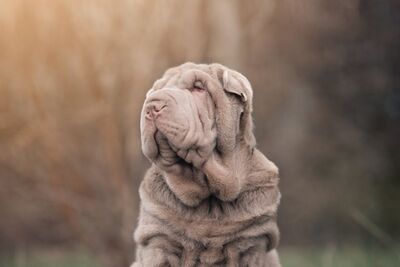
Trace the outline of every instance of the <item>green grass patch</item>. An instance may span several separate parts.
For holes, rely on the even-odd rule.
[[[308,248],[304,249],[294,248],[283,248],[279,250],[281,261],[283,267],[400,267],[400,252],[399,248],[394,248],[385,250],[381,249],[351,247],[345,248],[337,248],[332,246],[324,249],[318,248]]]
[[[36,253],[33,255],[24,255],[19,253],[13,257],[8,256],[0,259],[0,267],[99,267],[99,265],[95,263],[95,260],[90,258],[90,256],[79,253],[70,253],[48,252],[43,253]]]
[[[367,247],[343,247],[339,248],[334,246],[330,246],[325,248],[315,248],[283,247],[279,249],[281,261],[283,267],[400,267],[400,248],[387,249]],[[6,257],[0,258],[0,267],[100,267],[89,254],[69,252],[62,252],[46,251],[44,252],[29,254],[18,253],[12,257]]]

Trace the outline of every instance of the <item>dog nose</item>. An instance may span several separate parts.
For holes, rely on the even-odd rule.
[[[146,112],[146,117],[150,119],[155,119],[161,114],[163,109],[167,106],[164,102],[158,101],[153,101],[149,103]]]

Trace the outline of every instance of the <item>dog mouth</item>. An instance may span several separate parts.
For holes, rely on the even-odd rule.
[[[213,103],[211,98],[208,99],[205,89],[200,88],[193,92],[183,89],[163,89],[156,91],[149,96],[145,103],[142,115],[143,127],[142,136],[144,151],[151,151],[151,153],[144,155],[153,160],[157,158],[168,156],[167,161],[176,162],[178,158],[190,164],[194,161],[201,162],[208,152],[214,149],[216,140],[216,133],[213,109]],[[146,149],[147,146],[152,149]]]
[[[163,118],[161,117],[154,122],[157,130],[167,139],[169,144],[174,148],[179,149],[188,149],[194,145],[197,141],[193,137],[189,136],[190,130],[185,124],[175,123],[177,122],[172,121],[168,118]]]
[[[178,150],[172,145],[171,144],[166,137],[161,131],[157,129],[155,132],[153,137],[156,143],[158,151],[157,152],[157,158],[162,158],[163,160],[164,165],[169,166],[179,163],[181,164],[184,163],[184,159],[179,157],[177,152]]]
[[[158,127],[154,134],[154,139],[156,143],[158,150],[158,157],[162,157],[170,162],[174,161],[176,163],[185,163],[190,165],[194,165],[193,164],[190,154],[197,153],[197,157],[200,157],[198,150],[197,140],[192,140],[189,145],[186,141],[186,145],[181,145],[185,142],[180,140],[185,140],[189,132],[187,129],[181,132],[181,137],[177,138],[176,132],[177,134],[176,128],[172,127],[173,131],[170,131],[171,127]],[[165,130],[167,128],[170,130]]]

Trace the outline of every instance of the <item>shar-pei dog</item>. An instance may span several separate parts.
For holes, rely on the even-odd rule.
[[[273,267],[280,266],[278,255],[276,251],[279,235],[277,224],[277,209],[280,200],[278,168],[257,149],[253,132],[252,113],[252,103],[253,93],[250,83],[243,75],[220,64],[200,64],[186,63],[166,71],[162,78],[156,81],[146,97],[141,116],[141,133],[143,154],[153,163],[140,186],[141,209],[137,228],[134,237],[137,244],[136,259],[132,266],[136,267],[171,266],[222,266],[251,267],[260,266]]]

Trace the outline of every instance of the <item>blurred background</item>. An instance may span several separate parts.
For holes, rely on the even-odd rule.
[[[85,266],[108,267],[128,266],[134,258],[133,232],[138,214],[138,186],[149,163],[140,152],[139,113],[146,92],[167,68],[189,61],[200,63],[222,63],[243,73],[252,83],[255,95],[255,130],[259,149],[280,167],[282,199],[279,216],[279,223],[282,235],[280,250],[283,266],[400,266],[400,2],[396,0],[307,0],[188,1],[102,0],[1,0],[0,9],[0,266],[15,267]]]

